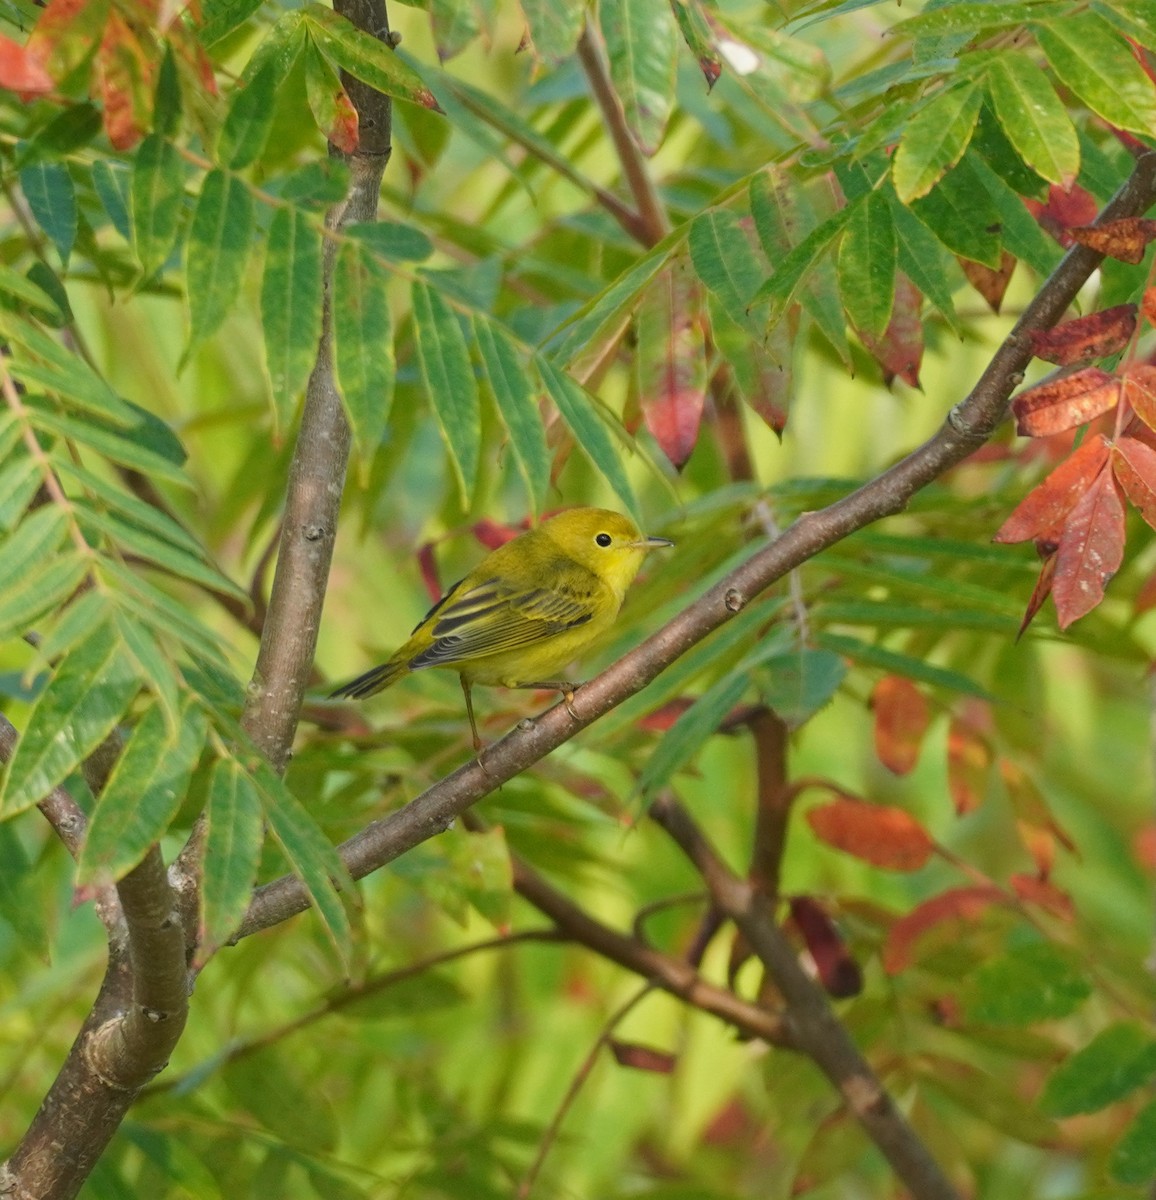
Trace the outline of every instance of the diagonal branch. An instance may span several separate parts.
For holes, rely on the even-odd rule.
[[[903,510],[910,498],[982,445],[1006,415],[1009,399],[1032,355],[1029,331],[1048,329],[1059,320],[1103,257],[1084,246],[1071,248],[1017,321],[968,396],[951,410],[937,434],[888,470],[827,508],[807,513],[643,643],[575,693],[573,705],[558,705],[533,721],[527,721],[486,751],[486,768],[472,761],[438,782],[400,810],[368,826],[339,848],[352,877],[360,878],[446,828],[471,805],[529,767],[649,683],[669,665],[744,609],[755,597],[800,564],[865,526]],[[258,889],[237,939],[278,923],[308,907],[307,894],[297,879],[284,877]],[[1143,214],[1156,200],[1156,151],[1139,157],[1132,174],[1101,214],[1101,221]]]
[[[686,810],[668,795],[653,802],[649,814],[664,827],[701,874],[719,908],[732,919],[763,964],[786,1001],[785,1019],[795,1048],[812,1059],[829,1078],[870,1137],[917,1200],[959,1200],[959,1195],[904,1117],[831,1008],[824,993],[802,970],[793,949],[776,924],[772,903],[753,886],[737,877],[726,867]]]

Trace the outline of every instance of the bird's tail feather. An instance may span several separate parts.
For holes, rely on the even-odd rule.
[[[367,672],[332,692],[330,698],[346,697],[356,699],[364,698],[377,693],[392,685],[407,672],[406,663],[395,662],[391,660]]]

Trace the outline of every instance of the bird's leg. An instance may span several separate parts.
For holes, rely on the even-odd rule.
[[[549,690],[558,692],[562,695],[564,704],[571,718],[576,721],[580,719],[573,706],[574,693],[583,683],[562,680],[521,683],[517,685],[518,689]]]
[[[472,702],[471,685],[464,675],[460,675],[460,681],[465,700],[466,708],[472,734],[473,748],[479,755],[483,747],[483,743],[478,734]]]

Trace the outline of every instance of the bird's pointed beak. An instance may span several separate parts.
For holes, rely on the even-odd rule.
[[[637,542],[631,544],[645,550],[674,546],[674,542],[665,538],[652,536],[648,536]]]

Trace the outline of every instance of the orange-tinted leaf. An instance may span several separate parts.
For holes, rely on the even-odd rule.
[[[1052,591],[1060,626],[1064,629],[1097,606],[1103,598],[1104,587],[1116,572],[1122,562],[1125,538],[1125,510],[1119,486],[1111,471],[1102,471],[1066,519],[1059,541]]]
[[[1051,593],[1054,580],[1057,557],[1053,551],[1045,557],[1036,583],[1026,609],[1017,634],[1017,639],[1022,636]]]
[[[24,95],[38,94],[50,91],[54,86],[52,78],[46,72],[38,59],[28,53],[27,48],[0,34],[0,87]]]
[[[1054,864],[1056,843],[1075,854],[1075,844],[1055,819],[1043,794],[1029,776],[1014,762],[1000,758],[1000,771],[1016,821],[1019,837],[1036,864],[1040,879],[1047,879]]]
[[[661,271],[644,295],[637,317],[638,347],[636,358],[641,409],[646,425],[676,469],[681,469],[696,446],[705,400],[707,383],[703,317],[703,293],[686,257],[677,258]]]
[[[1148,287],[1144,293],[1141,302],[1141,313],[1146,322],[1150,325],[1156,326],[1156,288]]]
[[[926,864],[934,848],[934,844],[927,830],[904,810],[896,807],[873,804],[852,796],[842,795],[807,812],[807,819],[816,835],[824,842],[878,867],[898,871],[916,871]]]
[[[930,721],[930,714],[926,700],[916,685],[910,680],[900,676],[884,676],[876,685],[872,693],[871,704],[874,714],[874,742],[877,756],[884,766],[900,776],[910,772],[917,764],[922,741]]]
[[[924,347],[923,327],[921,317],[922,294],[905,274],[898,272],[895,278],[895,292],[891,319],[882,336],[876,337],[859,330],[857,335],[882,368],[885,383],[889,386],[897,376],[913,388],[920,388],[919,373]]]
[[[863,985],[862,973],[834,923],[822,907],[809,896],[794,896],[789,901],[791,917],[809,951],[821,983],[829,994],[839,999],[859,994]]]
[[[1017,433],[1026,436],[1039,437],[1048,436],[1084,424],[1114,407],[1120,398],[1120,379],[1095,367],[1088,367],[1024,390],[1015,397],[1011,408],[1017,420]]]
[[[1068,458],[1056,468],[1020,502],[995,535],[993,541],[1004,544],[1057,536],[1063,522],[1101,471],[1108,458],[1109,445],[1100,433],[1087,440]]]
[[[1143,259],[1148,243],[1156,238],[1156,220],[1134,217],[1120,219],[1095,226],[1088,225],[1072,227],[1070,231],[1073,238],[1082,244],[1105,255],[1133,264],[1139,264]]]
[[[678,1059],[672,1054],[639,1044],[610,1039],[608,1044],[619,1065],[638,1070],[661,1074],[672,1074]]]
[[[1123,373],[1122,398],[1131,406],[1135,414],[1149,429],[1156,430],[1156,367],[1146,364],[1132,364]]]
[[[1126,346],[1136,328],[1137,310],[1135,304],[1124,304],[1096,312],[1065,322],[1047,331],[1030,331],[1034,356],[1061,365],[1069,365],[1115,354]]]
[[[97,72],[104,113],[105,130],[113,147],[122,150],[130,148],[144,135],[148,109],[152,94],[155,64],[126,20],[115,9],[110,11],[96,59]]]
[[[947,749],[947,769],[949,790],[956,813],[961,816],[978,808],[985,798],[989,771],[993,756],[990,744],[971,724],[953,717],[949,726]]]
[[[1148,524],[1156,529],[1156,450],[1143,442],[1131,437],[1121,437],[1114,445],[1112,451],[1112,464],[1115,475],[1128,499]]]
[[[27,54],[39,63],[54,79],[64,79],[82,62],[92,54],[93,47],[100,44],[109,6],[106,0],[51,0],[41,13],[25,47]]]
[[[1029,198],[1023,201],[1026,207],[1033,213],[1040,225],[1064,247],[1072,246],[1074,240],[1070,231],[1075,226],[1089,225],[1097,217],[1098,207],[1094,198],[1078,184],[1066,190],[1054,184],[1050,187],[1048,201],[1044,204]]]
[[[989,305],[994,313],[998,314],[1006,291],[1014,272],[1017,260],[1007,249],[1001,252],[1000,266],[997,270],[963,257],[957,259],[967,279]]]
[[[917,941],[928,932],[946,922],[975,923],[992,904],[1007,904],[1008,896],[994,885],[978,885],[951,889],[926,901],[896,922],[890,929],[883,950],[882,959],[885,972],[895,974],[912,964]]]
[[[1048,880],[1026,874],[1013,874],[1010,879],[1011,886],[1020,899],[1038,907],[1065,921],[1074,921],[1075,912],[1073,901],[1069,895]]]
[[[1137,830],[1133,835],[1131,844],[1133,856],[1138,865],[1144,870],[1150,872],[1156,872],[1156,822],[1149,822]]]

